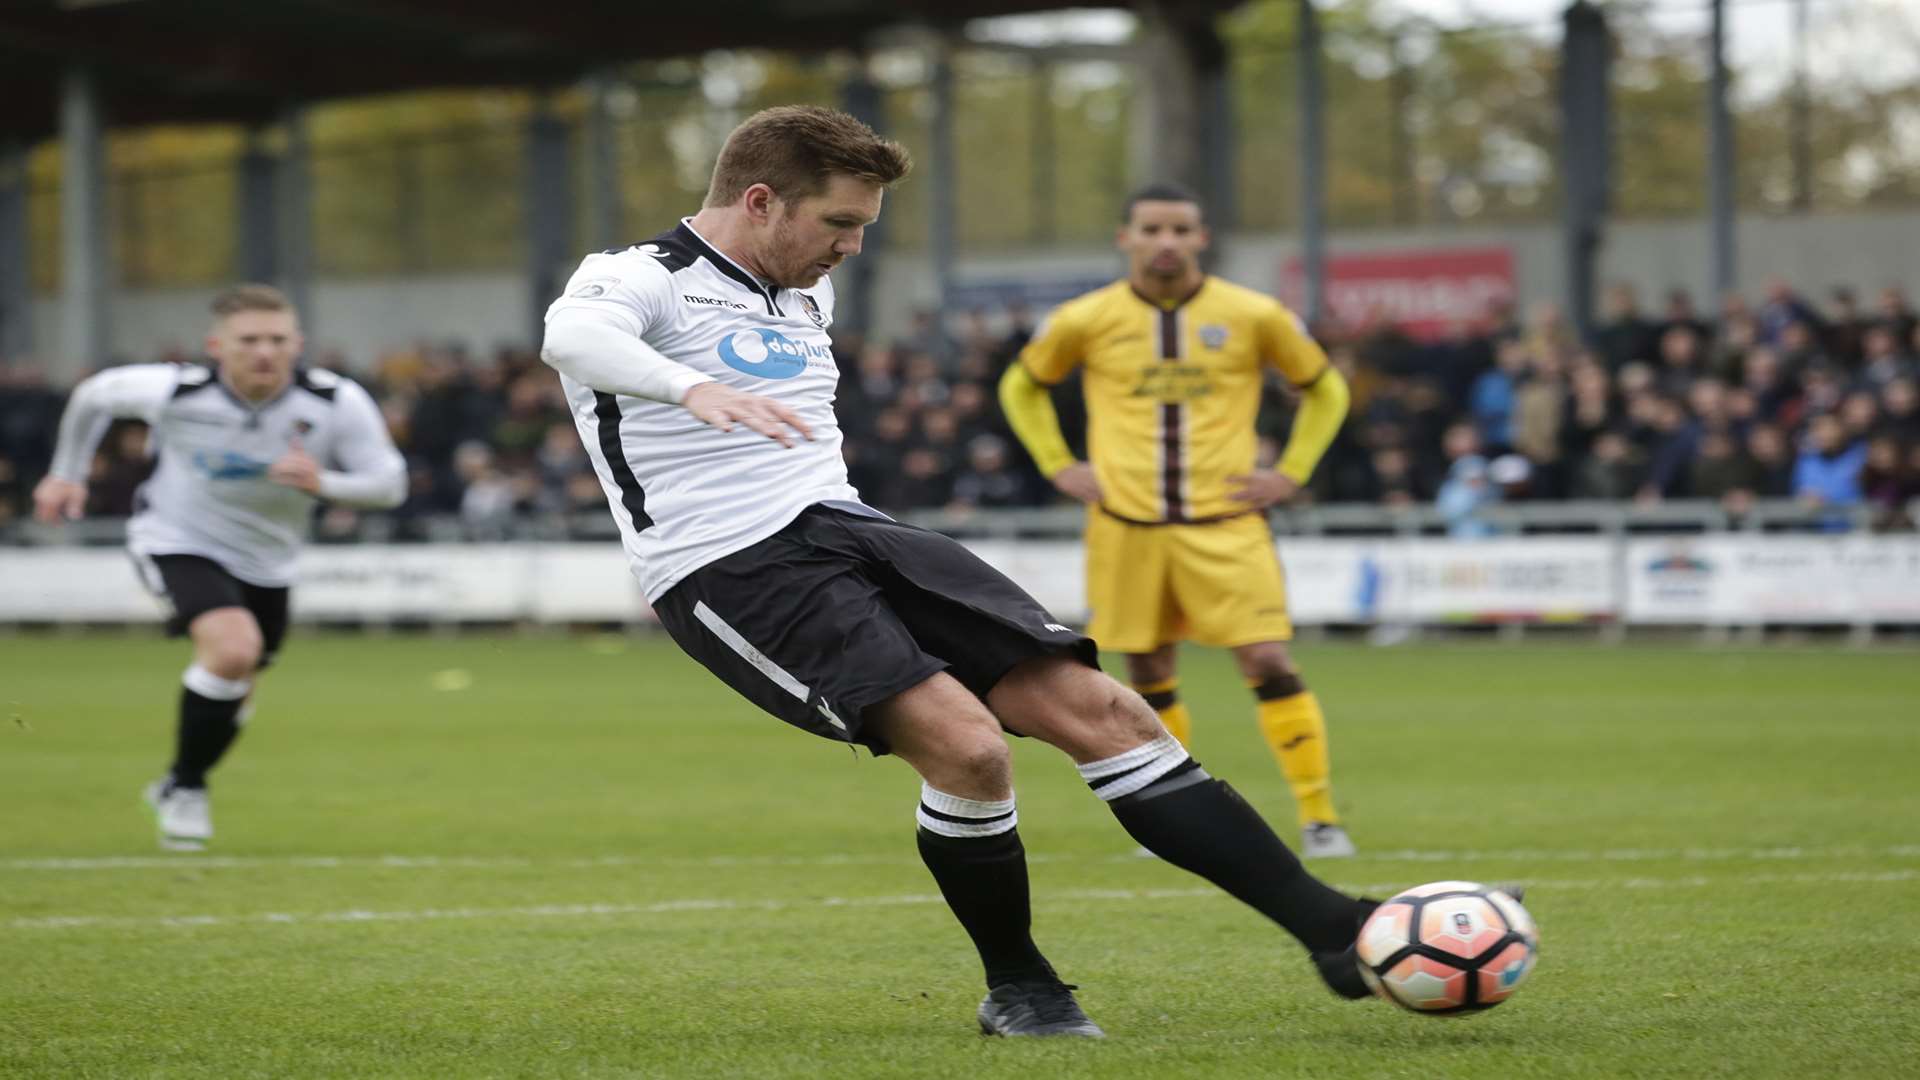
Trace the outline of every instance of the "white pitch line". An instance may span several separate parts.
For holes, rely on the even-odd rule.
[[[918,860],[908,855],[725,855],[698,857],[611,855],[543,859],[510,855],[220,856],[181,854],[170,856],[30,857],[0,860],[0,871],[65,871],[215,869],[465,869],[671,867],[823,867],[869,865],[918,865]],[[1920,843],[1873,848],[1864,846],[1573,850],[1529,849],[1483,850],[1398,850],[1362,852],[1351,861],[1392,863],[1521,862],[1779,861],[1858,858],[1920,858]],[[1028,854],[1029,862],[1134,861],[1134,854],[1090,855]]]
[[[190,928],[259,925],[301,925],[561,917],[586,918],[716,912],[753,912],[930,905],[944,902],[938,894],[917,893],[858,897],[829,897],[807,900],[691,898],[643,903],[554,904],[496,908],[458,908],[378,911],[363,909],[310,913],[273,912],[232,915],[118,916],[51,916],[14,918],[5,925],[13,931],[113,928]],[[1776,884],[1893,884],[1920,881],[1920,869],[1891,871],[1744,875],[1729,877],[1690,876],[1669,878],[1647,877],[1527,880],[1529,890],[1576,890],[1609,889],[1654,890]],[[1036,906],[1177,899],[1226,899],[1225,893],[1206,887],[1169,889],[1094,889],[1051,891],[1033,897]],[[1349,892],[1389,894],[1407,882],[1339,883]]]

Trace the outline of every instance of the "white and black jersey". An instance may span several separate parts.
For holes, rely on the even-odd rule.
[[[679,364],[732,387],[777,400],[802,416],[815,437],[789,448],[741,426],[728,433],[706,425],[679,405],[597,391],[563,374],[562,379],[579,432],[605,489],[634,572],[653,601],[693,570],[773,535],[811,504],[859,500],[847,477],[833,402],[839,376],[828,335],[835,299],[828,279],[804,291],[765,284],[706,242],[686,220],[669,233],[626,249],[587,256],[547,315],[584,308],[613,317],[651,348]]]
[[[141,419],[151,426],[150,449],[157,458],[156,470],[136,495],[135,514],[128,527],[128,546],[137,556],[190,555],[211,560],[245,583],[271,587],[290,585],[316,497],[268,479],[267,469],[298,441],[323,469],[322,492],[337,501],[379,506],[396,505],[404,496],[406,467],[371,396],[354,382],[323,370],[298,370],[284,392],[255,404],[238,397],[209,367],[168,364],[142,364],[109,369],[81,383],[70,403],[52,469],[53,476],[85,483],[94,448],[113,418]],[[330,482],[344,494],[327,494]]]

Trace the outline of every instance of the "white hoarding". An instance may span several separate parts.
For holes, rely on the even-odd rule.
[[[1725,624],[1777,622],[1845,624],[1920,621],[1920,539],[1913,536],[1710,536],[1628,541],[1625,550],[1625,613],[1631,623]]]

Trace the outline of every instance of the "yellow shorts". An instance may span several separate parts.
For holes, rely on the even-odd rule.
[[[1283,574],[1269,526],[1263,515],[1249,514],[1213,523],[1185,525],[1134,525],[1116,519],[1094,507],[1090,512],[1085,536],[1088,601],[1092,613],[1088,633],[1104,648],[1126,653],[1146,653],[1168,643],[1186,640],[1226,648],[1292,638]]]

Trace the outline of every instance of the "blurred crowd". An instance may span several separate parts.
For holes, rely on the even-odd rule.
[[[1920,495],[1920,319],[1900,289],[1884,288],[1869,304],[1843,288],[1816,302],[1774,281],[1755,305],[1737,295],[1705,313],[1681,290],[1649,309],[1628,284],[1611,285],[1591,339],[1583,342],[1557,308],[1499,309],[1436,340],[1415,340],[1381,319],[1359,326],[1320,324],[1312,329],[1353,388],[1352,411],[1305,496],[1324,503],[1436,504],[1459,535],[1489,532],[1485,508],[1514,500],[1716,500],[1736,515],[1756,498],[1789,497],[1831,508],[1869,507],[1877,528],[1913,528],[1909,504]],[[524,520],[574,512],[603,513],[604,498],[573,427],[555,377],[530,350],[507,348],[482,356],[455,345],[419,344],[389,351],[363,365],[330,351],[309,360],[359,379],[373,391],[411,468],[410,497],[388,522],[397,535],[426,535],[434,523],[455,519],[470,537],[506,535]],[[1034,313],[1017,307],[940,319],[922,312],[896,341],[838,338],[839,408],[851,478],[871,503],[892,511],[1038,506],[1060,499],[1009,433],[997,404],[996,383],[1033,331]],[[30,488],[47,467],[64,393],[31,367],[0,365],[0,525],[27,512]],[[124,422],[109,433],[94,464],[90,511],[124,515],[149,466],[143,428]],[[1293,412],[1289,392],[1274,382],[1259,413],[1263,464],[1276,460]],[[1070,444],[1080,451],[1085,419],[1076,383],[1054,391]],[[358,529],[353,512],[335,509],[320,521],[321,536]],[[189,361],[183,349],[153,359]]]

